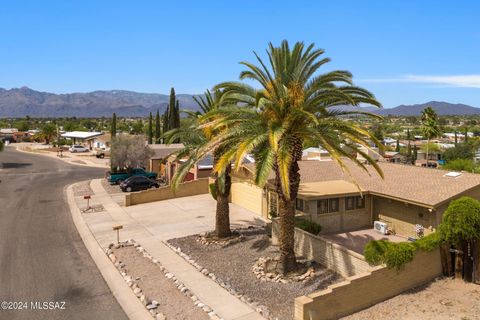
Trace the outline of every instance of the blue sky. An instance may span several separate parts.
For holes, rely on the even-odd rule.
[[[480,107],[480,24],[478,20],[480,1],[415,1],[411,0],[395,1],[213,1],[66,1],[4,1],[0,13],[0,87],[6,88],[28,86],[34,89],[59,93],[114,89],[121,89],[147,92],[168,93],[171,86],[181,93],[200,93],[218,82],[237,79],[242,68],[237,62],[244,60],[253,61],[253,49],[263,55],[268,42],[278,43],[282,40],[312,42],[324,49],[332,61],[324,70],[345,69],[353,72],[356,83],[372,91],[385,107],[437,100],[469,104]]]

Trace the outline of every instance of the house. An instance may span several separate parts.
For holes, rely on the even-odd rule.
[[[344,161],[353,179],[348,174],[343,172],[334,161],[299,161],[301,183],[296,202],[297,212],[322,225],[322,233],[331,234],[372,227],[375,220],[386,223],[390,231],[401,237],[416,237],[415,228],[417,224],[423,225],[426,234],[436,230],[450,201],[461,196],[470,196],[480,200],[480,175],[468,173],[450,173],[446,171],[384,162],[377,162],[386,178],[382,179],[369,165],[367,173],[349,159]],[[237,172],[232,175],[231,202],[241,206],[264,217],[276,215],[278,211],[278,198],[273,186],[274,174],[270,174],[269,181],[264,188],[260,188],[253,183],[255,164],[246,164]]]
[[[384,160],[388,162],[395,163],[405,163],[406,161],[406,157],[398,152],[394,151],[386,151],[383,156]]]
[[[171,158],[169,162],[169,156],[174,152],[184,148],[185,146],[180,143],[176,144],[150,144],[149,146],[154,152],[152,156],[150,157],[148,165],[148,170],[155,172],[159,174],[159,176],[163,176],[167,177],[172,165]]]
[[[90,149],[91,150],[93,149],[94,145],[93,141],[95,137],[97,137],[103,135],[103,133],[101,132],[97,132],[78,131],[74,131],[70,132],[66,132],[60,135],[62,137],[68,140],[72,140],[73,144],[81,144]]]
[[[111,146],[111,134],[109,133],[104,133],[103,135],[97,136],[93,138],[93,147],[97,149],[109,149]]]
[[[303,149],[302,155],[302,159],[305,160],[311,160],[328,161],[332,160],[332,159],[329,152],[322,148],[311,147],[304,150]]]

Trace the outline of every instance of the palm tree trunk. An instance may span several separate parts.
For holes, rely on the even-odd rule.
[[[232,167],[228,166],[225,171],[224,184],[223,188],[219,185],[219,181],[218,176],[216,177],[215,184],[217,194],[216,217],[215,232],[217,237],[222,238],[228,237],[232,235],[230,227],[229,210],[229,198],[231,186],[231,175],[230,177],[231,168]]]
[[[302,154],[302,142],[299,140],[294,142],[293,157],[289,172],[289,196],[285,195],[280,183],[280,174],[277,166],[274,166],[276,174],[276,178],[275,180],[277,192],[279,195],[279,206],[280,226],[279,230],[280,254],[279,266],[278,267],[280,273],[285,274],[297,270],[298,266],[296,261],[294,247],[295,249],[295,220],[296,200],[298,193],[300,182],[300,176],[298,162],[301,158]]]

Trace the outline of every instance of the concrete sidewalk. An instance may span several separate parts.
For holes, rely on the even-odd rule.
[[[165,238],[165,229],[177,228],[179,224],[183,226],[180,232],[172,233],[176,236],[182,236],[194,233],[201,232],[202,228],[208,230],[212,228],[213,224],[207,225],[203,222],[195,224],[192,220],[193,228],[187,229],[183,221],[175,221],[175,217],[181,220],[194,212],[188,212],[187,207],[183,216],[177,212],[165,212],[169,207],[163,207],[164,210],[151,212],[155,203],[143,207],[141,205],[124,208],[120,207],[110,196],[103,187],[99,178],[91,181],[90,186],[93,192],[91,204],[102,204],[106,211],[96,213],[84,214],[84,219],[101,248],[106,249],[110,243],[116,242],[116,234],[112,229],[113,225],[122,224],[121,241],[132,238],[144,247],[148,252],[171,272],[203,302],[209,306],[221,317],[226,320],[242,320],[246,319],[259,320],[264,318],[252,309],[208,277],[204,276],[194,267],[179,256],[162,242]],[[258,224],[263,223],[248,213],[236,208],[235,212],[236,216],[234,220],[239,224]],[[85,199],[76,196],[77,205],[83,208]],[[195,197],[190,197],[181,199],[181,203],[191,203]],[[175,205],[169,200],[156,203],[158,204],[170,202],[170,206]],[[150,222],[157,227],[149,228]],[[142,213],[151,213],[146,217]],[[196,199],[201,201],[202,197]]]

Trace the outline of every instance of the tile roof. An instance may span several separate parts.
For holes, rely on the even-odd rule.
[[[464,172],[458,177],[449,177],[444,175],[449,172],[444,170],[381,162],[378,163],[384,174],[384,179],[381,178],[372,166],[367,166],[370,172],[366,172],[350,160],[345,160],[345,164],[350,171],[353,178],[361,188],[371,193],[404,200],[418,204],[432,207],[437,206],[460,194],[480,185],[480,174],[476,174]],[[353,182],[352,178],[339,167],[337,163],[333,161],[326,162],[320,161],[299,161],[300,172],[301,176],[301,183],[342,180]],[[255,168],[255,164],[246,164],[244,165],[249,171],[254,172]],[[269,179],[273,179],[274,175],[271,173]]]
[[[154,151],[154,155],[150,158],[153,159],[163,159],[165,158],[173,152],[174,152],[183,148],[184,148],[184,146],[181,142],[177,144],[153,144],[147,145]]]

